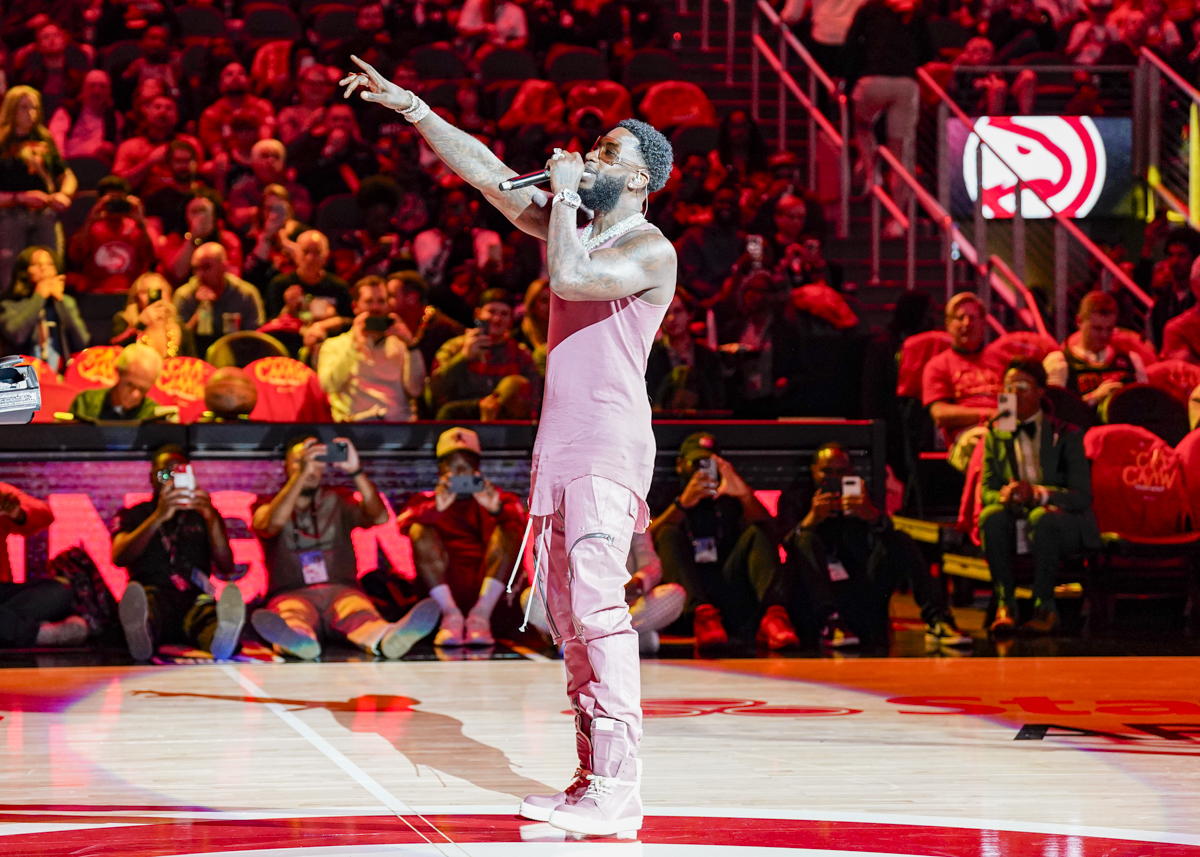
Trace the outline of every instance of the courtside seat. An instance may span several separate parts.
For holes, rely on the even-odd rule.
[[[321,388],[316,372],[298,361],[287,357],[272,356],[257,360],[244,367],[257,388],[258,396],[256,405],[250,416],[250,421],[273,422],[333,422],[327,398]]]
[[[108,345],[100,345],[90,347],[74,355],[64,375],[64,382],[81,390],[113,387],[117,383],[116,361],[122,350],[122,346]]]
[[[1183,476],[1184,484],[1188,496],[1194,529],[1200,529],[1200,428],[1190,432],[1176,447],[1176,453],[1179,458]]]
[[[1012,359],[1019,358],[1042,362],[1049,353],[1060,350],[1060,346],[1052,337],[1032,331],[1018,331],[1002,335],[985,348],[985,354],[1003,366],[1007,366]]]
[[[217,367],[195,357],[175,356],[164,359],[162,371],[148,395],[162,405],[176,405],[179,409],[179,423],[186,424],[195,422],[205,411],[205,385]]]
[[[1092,464],[1091,478],[1094,510],[1106,548],[1088,562],[1088,596],[1091,605],[1092,629],[1104,633],[1111,629],[1117,600],[1183,599],[1197,606],[1196,577],[1194,571],[1200,550],[1200,532],[1195,531],[1180,455],[1159,437],[1145,428],[1129,425],[1106,425],[1089,430],[1085,437],[1085,451]]]
[[[1151,386],[1168,393],[1187,407],[1192,392],[1200,383],[1200,367],[1179,359],[1171,359],[1161,361],[1147,368],[1148,382]]]
[[[1171,394],[1150,385],[1134,384],[1125,387],[1112,394],[1100,405],[1099,412],[1102,422],[1109,424],[1128,424],[1145,428],[1157,435],[1169,445],[1174,446],[1187,435],[1189,428],[1186,405],[1175,398]]]
[[[233,366],[245,368],[253,362],[265,357],[274,356],[288,356],[287,348],[272,336],[254,331],[239,331],[223,336],[209,346],[206,355],[207,362],[218,368]]]

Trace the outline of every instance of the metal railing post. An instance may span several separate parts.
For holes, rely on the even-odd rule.
[[[815,189],[817,178],[817,148],[818,140],[815,114],[809,112],[807,134],[809,158],[809,187]],[[816,106],[817,102],[817,88],[818,82],[816,77],[809,69],[808,78],[808,92],[810,101]]]
[[[974,244],[978,255],[977,268],[981,272],[985,282],[979,284],[981,295],[983,289],[988,283],[987,269],[983,261],[988,258],[987,225],[983,209],[983,169],[984,143],[981,138],[976,135],[979,142],[976,157],[976,194],[974,210]],[[990,299],[987,305],[990,312]]]
[[[1023,283],[1026,281],[1026,225],[1023,213],[1023,196],[1024,188],[1023,183],[1018,177],[1016,185],[1016,194],[1014,214],[1012,225],[1013,263],[1013,270]]]
[[[726,56],[726,86],[732,86],[734,81],[735,36],[736,16],[736,0],[727,0],[727,33]]]
[[[1133,172],[1135,176],[1144,176],[1146,169],[1146,149],[1147,135],[1139,131],[1146,126],[1146,104],[1149,93],[1146,85],[1149,63],[1142,57],[1135,69],[1133,77],[1133,102],[1132,106],[1134,131],[1132,143],[1133,155]]]
[[[991,257],[982,258],[983,250],[976,249],[981,255],[981,260],[977,267],[978,273],[981,278],[977,293],[984,307],[984,316],[985,320],[992,315],[993,296],[992,289],[992,264]],[[989,344],[992,340],[992,325],[985,323],[984,328],[984,342]]]
[[[751,71],[751,114],[755,122],[759,122],[761,118],[759,106],[760,86],[759,73],[760,63],[758,45],[760,32],[759,23],[759,15],[756,7],[751,5],[751,55],[750,59]]]
[[[851,179],[851,172],[849,152],[849,114],[848,99],[843,95],[840,100],[841,112],[840,132],[842,139],[841,149],[839,153],[840,193],[840,204],[838,230],[837,237],[842,240],[849,238]]]
[[[1189,219],[1192,225],[1196,225],[1200,211],[1200,111],[1193,100],[1189,106],[1188,174],[1188,203]]]
[[[945,105],[939,102],[937,117],[938,200],[944,210],[949,211],[950,207],[950,174],[947,123],[948,125],[949,112]]]
[[[1068,237],[1064,228],[1061,223],[1056,222],[1054,234],[1054,296],[1055,318],[1055,338],[1062,343],[1066,340],[1068,329]]]
[[[783,74],[787,69],[787,44],[784,32],[781,28],[779,39],[778,57],[780,62],[781,73],[779,77],[777,113],[778,128],[777,133],[777,143],[778,151],[786,151],[787,141],[787,114],[786,89]],[[810,150],[810,177],[809,188],[814,187],[811,154]],[[809,139],[813,140],[812,122],[810,113],[810,134]]]
[[[870,202],[871,263],[871,271],[870,284],[874,286],[880,284],[881,254],[881,205],[878,197],[874,192],[874,187],[880,184],[881,172],[877,158],[872,166],[872,172],[869,180],[871,183]]]
[[[917,212],[916,195],[909,188],[909,199],[906,208],[906,214],[909,221],[906,239],[906,291],[913,291],[916,286],[916,249],[917,227]]]
[[[956,260],[953,258],[954,246],[953,230],[951,224],[945,224],[942,230],[943,236],[943,257],[945,261],[945,300],[949,301],[954,293]]]
[[[701,50],[707,52],[710,48],[710,0],[702,0],[701,5],[701,33],[700,37],[701,41]],[[681,3],[687,1],[681,0]]]

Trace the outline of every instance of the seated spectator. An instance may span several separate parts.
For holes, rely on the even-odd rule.
[[[640,653],[644,656],[658,653],[661,646],[659,632],[671,626],[682,614],[687,597],[686,590],[679,584],[662,584],[662,563],[654,548],[653,538],[648,531],[632,535],[626,567],[631,577],[625,588],[625,599],[630,611],[631,625],[638,635]],[[554,634],[546,617],[545,603],[540,593],[536,595],[530,586],[522,592],[520,602],[522,609],[526,611],[530,622],[544,637],[553,641]],[[533,606],[528,605],[532,597]]]
[[[31,87],[41,93],[46,115],[52,115],[62,103],[79,95],[86,69],[80,68],[70,62],[68,55],[69,35],[58,23],[44,23],[37,31],[32,49],[22,55],[20,51],[14,59],[14,83]]]
[[[85,74],[79,97],[63,103],[53,114],[48,124],[48,128],[63,158],[93,158],[112,163],[124,126],[124,118],[113,106],[111,80],[107,72],[100,69],[94,69]]]
[[[534,400],[540,400],[540,376],[529,352],[511,337],[512,309],[504,292],[494,289],[482,293],[475,316],[479,324],[462,335],[447,341],[438,351],[430,378],[429,393],[430,403],[439,420],[474,419],[530,419]]]
[[[807,203],[801,198],[791,194],[785,194],[776,201],[773,216],[773,231],[764,242],[763,264],[770,269],[787,259],[789,248],[800,243],[804,234],[804,227],[807,217]]]
[[[993,11],[988,21],[987,36],[995,48],[997,59],[1004,64],[1029,54],[1053,50],[1057,42],[1057,32],[1049,14],[1032,0],[1009,0],[1008,4],[1002,4]]]
[[[223,335],[241,330],[257,330],[265,321],[262,299],[255,287],[228,272],[225,248],[219,243],[206,243],[198,247],[192,259],[194,275],[175,292],[173,300],[182,323],[194,335],[198,354],[205,354],[209,346]]]
[[[463,334],[465,330],[463,325],[451,318],[428,302],[428,286],[417,271],[398,271],[388,275],[386,279],[391,309],[413,333],[415,347],[422,353],[426,367],[434,365],[438,351],[447,341]]]
[[[346,103],[335,103],[326,109],[321,123],[302,132],[288,148],[288,160],[295,168],[298,179],[308,190],[314,203],[318,204],[332,195],[357,192],[363,178],[379,173],[379,162],[371,146],[363,141],[352,108]]]
[[[1017,395],[1017,432],[987,431],[982,469],[982,507],[978,523],[998,605],[990,630],[994,636],[1010,635],[1015,629],[1016,608],[1014,558],[1020,553],[1032,553],[1034,572],[1034,617],[1021,627],[1022,632],[1036,635],[1052,633],[1060,625],[1054,595],[1059,566],[1066,556],[1081,549],[1101,547],[1097,523],[1092,509],[1090,465],[1084,453],[1083,431],[1041,411],[1047,375],[1039,363],[1017,359],[1011,362],[1004,376],[1004,392]]]
[[[337,242],[338,248],[333,254],[335,268],[342,279],[353,283],[367,275],[382,276],[397,268],[402,260],[411,260],[411,251],[397,233],[392,221],[400,200],[400,191],[395,182],[385,176],[373,176],[365,179],[356,194],[356,203],[359,210],[362,227],[343,235]]]
[[[346,458],[333,466],[351,478],[362,499],[355,502],[349,489],[324,486],[325,458],[333,449],[310,436],[289,444],[285,458],[286,483],[275,496],[260,496],[253,512],[253,531],[262,544],[268,575],[267,609],[256,610],[251,618],[255,631],[283,652],[305,660],[315,660],[330,639],[344,639],[369,653],[396,660],[435,628],[441,611],[431,598],[418,602],[398,623],[386,623],[359,584],[352,538],[352,530],[387,524],[388,510],[371,480],[364,474],[357,450],[349,439],[335,437],[333,444],[344,445]]]
[[[737,417],[749,419],[771,419],[794,411],[805,373],[797,329],[778,309],[779,284],[767,271],[754,269],[752,265],[746,274],[738,279],[734,287],[736,298],[735,312],[726,314],[720,336],[720,349],[733,369],[729,391],[729,400]]]
[[[684,440],[675,463],[682,493],[649,524],[656,551],[661,558],[664,580],[682,585],[687,592],[697,646],[701,651],[726,644],[729,631],[736,637],[748,637],[757,630],[757,642],[771,650],[798,645],[798,639],[780,599],[781,570],[772,517],[731,464],[720,456],[714,436],[698,431]]]
[[[20,252],[33,245],[61,248],[59,214],[69,208],[77,187],[77,180],[59,152],[49,131],[44,125],[40,93],[26,86],[16,86],[8,90],[0,104],[0,290],[7,290],[11,283],[14,260]]]
[[[525,12],[521,5],[513,0],[500,0],[494,4],[485,0],[464,0],[457,22],[458,33],[463,39],[480,41],[484,44],[502,48],[523,49],[528,42],[528,30]]]
[[[809,479],[803,479],[780,496],[779,529],[790,528],[783,544],[787,552],[788,580],[793,582],[788,612],[795,617],[810,610],[819,628],[822,647],[841,648],[858,644],[860,635],[875,645],[888,644],[889,600],[900,582],[908,582],[926,625],[926,640],[935,645],[971,645],[972,637],[961,633],[919,548],[908,535],[895,529],[888,513],[875,507],[864,486],[858,495],[844,492],[844,477],[855,475],[849,456],[840,443],[826,443],[815,451]]]
[[[270,138],[275,122],[275,113],[270,101],[250,94],[248,76],[245,68],[240,62],[231,62],[222,69],[219,79],[220,98],[204,110],[199,119],[198,134],[201,141],[214,156],[219,152],[228,150],[231,143],[232,127],[231,123],[234,113],[247,112],[258,120],[260,139]]]
[[[335,303],[338,314],[311,333],[314,342],[321,341],[327,336],[340,332],[353,318],[352,300],[348,286],[342,279],[326,270],[330,255],[330,243],[324,234],[316,230],[309,230],[300,234],[295,243],[295,270],[290,273],[277,275],[271,278],[265,292],[268,318],[275,318],[283,308],[284,294],[292,285],[299,285],[307,295],[327,298]]]
[[[649,353],[646,375],[648,391],[654,412],[705,410],[722,410],[725,406],[724,372],[718,355],[696,340],[691,331],[692,316],[687,295],[677,288],[661,324],[662,338],[654,342]]]
[[[496,258],[501,251],[501,240],[498,232],[475,226],[478,209],[477,203],[470,201],[462,191],[455,190],[446,195],[442,204],[439,226],[419,233],[413,241],[413,255],[418,270],[435,293],[450,286],[454,271],[465,264],[473,262],[477,270],[486,267],[490,258]]]
[[[1085,19],[1075,23],[1069,34],[1065,51],[1076,65],[1095,65],[1108,47],[1121,41],[1118,28],[1108,22],[1112,7],[1112,0],[1089,0],[1085,5],[1086,15]]]
[[[187,228],[183,234],[166,233],[158,248],[161,273],[175,284],[184,283],[193,268],[194,261],[193,257],[199,248],[207,243],[216,243],[223,248],[227,265],[230,271],[240,271],[242,267],[241,242],[234,233],[224,227],[222,207],[220,197],[211,190],[205,189],[196,194],[186,205],[185,212]]]
[[[355,283],[354,319],[350,330],[326,341],[320,349],[317,369],[322,388],[328,396],[334,419],[339,422],[378,420],[389,422],[411,422],[418,418],[412,401],[424,392],[426,371],[422,353],[413,347],[413,335],[398,315],[391,313],[386,285],[381,277],[368,276]]]
[[[785,248],[784,255],[777,270],[786,276],[792,288],[812,284],[824,284],[838,292],[842,292],[844,285],[844,269],[840,264],[827,262],[823,255],[821,239],[814,235],[806,234],[800,236],[798,241]]]
[[[315,63],[300,70],[296,75],[296,91],[299,102],[285,107],[279,111],[275,135],[285,146],[290,145],[306,130],[322,122],[325,107],[331,102],[336,90],[338,75],[335,69]]]
[[[75,418],[87,421],[145,421],[154,419],[160,404],[147,395],[161,372],[162,359],[156,350],[140,343],[133,343],[123,349],[116,362],[117,382],[113,387],[87,390],[79,393],[72,402],[69,411]]]
[[[112,294],[126,291],[137,278],[152,268],[156,261],[155,248],[148,232],[141,201],[129,194],[128,184],[118,177],[110,176],[101,181],[100,196],[84,223],[72,237],[68,250],[68,258],[77,271],[68,276],[70,282],[79,292]]]
[[[159,80],[163,85],[164,91],[176,99],[180,94],[180,83],[183,77],[181,66],[181,51],[171,47],[169,26],[155,25],[146,28],[139,42],[141,54],[128,65],[122,74],[122,80],[136,86],[148,80]]]
[[[1167,7],[1165,0],[1145,0],[1139,5],[1145,21],[1145,34],[1144,45],[1168,59],[1182,47],[1182,38],[1174,22],[1166,17]],[[1137,8],[1133,2],[1126,2],[1109,16],[1108,23],[1122,31],[1127,25],[1131,15]]]
[[[154,348],[164,358],[178,356],[197,356],[193,331],[179,323],[170,283],[158,273],[148,272],[137,278],[128,290],[126,306],[113,316],[110,344],[126,345],[136,341]]]
[[[216,369],[205,383],[204,399],[206,410],[198,421],[204,423],[218,423],[247,421],[257,402],[257,389],[251,376],[237,366],[227,366]]]
[[[1118,306],[1116,300],[1109,294],[1099,291],[1092,291],[1083,298],[1076,319],[1081,338],[1075,347],[1065,343],[1062,350],[1049,353],[1043,362],[1049,386],[1066,388],[1080,395],[1089,406],[1096,408],[1110,395],[1129,383],[1147,383],[1146,368],[1139,354],[1118,349],[1111,344],[1117,325]]]
[[[241,109],[233,113],[229,121],[230,132],[226,140],[226,146],[214,154],[212,161],[205,165],[204,172],[210,183],[219,194],[225,197],[234,184],[246,177],[253,176],[252,162],[254,145],[260,142],[258,116],[248,109]]]
[[[1163,341],[1163,331],[1168,321],[1195,304],[1195,299],[1191,287],[1193,276],[1200,277],[1200,270],[1195,270],[1194,262],[1197,257],[1197,234],[1187,227],[1170,228],[1169,220],[1161,216],[1146,227],[1141,256],[1134,270],[1135,282],[1154,296],[1155,302],[1150,311],[1150,334],[1155,345],[1161,348]],[[1153,262],[1153,253],[1159,237],[1165,234],[1165,257],[1157,263]]]
[[[692,152],[681,158],[677,177],[673,175],[663,192],[657,195],[650,207],[652,220],[672,243],[679,241],[686,230],[694,226],[703,226],[711,221],[711,207],[715,188],[711,187],[716,171],[712,169],[706,156],[698,152]],[[567,151],[580,151],[588,145],[587,141],[603,135],[603,118],[598,108],[588,106],[577,109],[572,125],[583,125]],[[588,137],[588,130],[595,132]]]
[[[720,163],[732,182],[741,185],[749,182],[753,175],[767,171],[768,152],[766,143],[759,126],[745,109],[736,109],[729,112],[722,121],[719,130],[717,156]]]
[[[985,312],[982,302],[973,293],[963,292],[952,297],[945,307],[945,326],[952,339],[951,348],[940,353],[927,363],[922,372],[922,399],[934,423],[944,434],[948,447],[953,447],[963,436],[963,443],[973,447],[986,422],[996,415],[997,398],[1001,385],[1001,373],[984,354]],[[966,430],[979,429],[972,434]],[[970,460],[968,454],[962,461]]]
[[[160,448],[151,462],[150,479],[154,497],[119,512],[113,528],[112,563],[128,569],[130,581],[120,602],[119,615],[130,654],[137,661],[149,660],[162,642],[185,644],[210,652],[215,660],[227,660],[237,651],[246,610],[238,585],[227,582],[218,599],[210,574],[229,581],[234,573],[234,562],[223,519],[213,506],[208,492],[197,484],[185,452],[171,445]]]
[[[1027,68],[1018,72],[1011,86],[1003,75],[995,72],[975,75],[959,72],[952,73],[951,82],[948,88],[952,95],[974,113],[985,115],[1005,115],[1009,113],[1008,98],[1010,92],[1014,96],[1016,111],[1024,116],[1032,112],[1036,94],[1037,74]],[[996,66],[995,45],[986,37],[974,37],[968,41],[963,51],[951,64],[952,71],[961,66]]]
[[[1180,359],[1200,366],[1200,260],[1193,264],[1190,282],[1192,297],[1192,305],[1165,323],[1160,354],[1161,359]]]
[[[80,645],[86,640],[89,630],[86,620],[72,614],[73,593],[70,587],[56,579],[44,579],[23,583],[13,583],[8,551],[0,551],[0,649]],[[0,483],[0,543],[12,534],[28,538],[48,528],[54,520],[54,515],[47,504],[28,495],[8,483]]]
[[[70,356],[86,347],[90,341],[90,335],[74,298],[64,293],[65,277],[59,273],[54,254],[49,248],[35,245],[25,249],[17,256],[14,266],[14,284],[6,299],[0,302],[0,354],[21,354],[41,359],[58,375],[64,374]]]
[[[435,638],[436,646],[493,646],[492,614],[505,588],[504,580],[517,561],[528,512],[517,495],[501,490],[480,475],[481,449],[477,434],[469,429],[453,428],[441,433],[436,447],[438,482],[433,491],[412,496],[396,520],[401,533],[412,539],[414,561],[419,578],[441,609],[441,626]],[[468,493],[455,493],[455,482],[474,480],[479,490]],[[460,606],[474,600],[465,617]]]
[[[288,178],[286,148],[279,140],[268,139],[255,142],[251,150],[250,171],[231,183],[226,207],[230,224],[239,231],[246,231],[256,219],[261,218],[268,187],[279,186],[285,188],[296,219],[302,223],[310,221],[313,211],[312,203],[307,190],[300,184]]]
[[[680,283],[686,283],[690,294],[705,308],[710,307],[720,294],[723,286],[744,251],[744,238],[739,231],[738,191],[731,187],[723,187],[715,193],[712,205],[712,218],[708,224],[688,228],[676,243]]]
[[[185,209],[194,197],[205,194],[218,198],[214,191],[200,179],[201,166],[196,144],[182,139],[176,139],[167,145],[165,158],[166,174],[160,177],[152,177],[144,183],[145,207],[149,222],[157,222],[159,234],[180,235],[189,229]]]
[[[1123,24],[1120,28],[1120,40],[1108,46],[1100,56],[1097,65],[1136,65],[1139,61],[1141,48],[1146,45],[1148,32],[1147,17],[1141,9],[1132,9],[1126,16]]]
[[[147,196],[162,187],[175,186],[177,181],[168,158],[168,146],[175,142],[187,143],[192,149],[192,160],[199,162],[203,157],[204,149],[199,140],[187,134],[177,133],[179,121],[178,106],[173,98],[164,94],[150,98],[143,106],[144,121],[137,130],[137,135],[127,139],[117,147],[112,173],[126,179],[134,192]]]
[[[308,231],[308,227],[296,219],[289,192],[283,185],[273,184],[265,188],[247,233],[243,246],[251,248],[246,255],[243,271],[244,278],[266,293],[273,277],[291,273],[295,270],[298,253],[296,243],[301,234]]]

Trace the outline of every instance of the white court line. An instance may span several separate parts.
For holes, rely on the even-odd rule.
[[[281,704],[272,702],[264,705],[382,803],[424,840],[442,854],[446,854],[440,844],[433,842],[410,821],[407,816],[415,815],[439,835],[454,849],[467,857],[468,853],[455,843],[438,828],[390,792],[333,746],[308,725]],[[223,672],[251,695],[261,699],[269,699],[270,695],[234,667],[230,666],[220,666]]]

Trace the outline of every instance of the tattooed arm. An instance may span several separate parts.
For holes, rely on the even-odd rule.
[[[612,300],[635,294],[654,304],[663,305],[669,303],[673,295],[676,275],[676,258],[674,248],[658,231],[642,230],[622,236],[614,246],[588,254],[577,234],[575,210],[563,204],[557,204],[551,213],[547,241],[547,266],[551,290],[564,300],[577,301]]]
[[[499,182],[518,174],[498,159],[488,147],[473,136],[453,126],[431,111],[415,125],[435,153],[465,181],[480,191],[486,199],[520,229],[538,238],[546,239],[550,197],[544,191],[531,187],[509,192],[499,191]],[[361,89],[362,100],[379,103],[399,112],[412,104],[412,93],[393,84],[377,72],[373,67],[356,57],[352,60],[363,69],[363,73],[351,72],[340,83],[346,87],[344,95],[347,99],[357,89]]]

